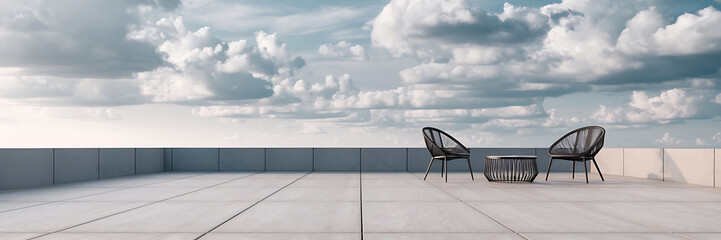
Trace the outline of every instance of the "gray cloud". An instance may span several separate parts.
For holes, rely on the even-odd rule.
[[[140,19],[134,13],[139,4],[154,6],[158,4],[171,10],[179,6],[179,1],[57,1],[17,1],[3,2],[4,10],[0,10],[0,38],[4,42],[0,47],[0,67],[21,67],[24,75],[46,75],[68,77],[101,77],[105,78],[128,77],[137,72],[150,70],[162,64],[162,59],[151,44],[127,39],[128,25],[140,23]]]
[[[250,73],[218,73],[210,80],[209,85],[210,85],[215,97],[212,97],[211,100],[226,100],[249,99],[256,99],[270,97],[273,93],[271,83],[265,80],[253,77]]]
[[[443,91],[461,99],[476,99],[493,102],[495,98],[514,98],[519,101],[526,100],[525,105],[543,101],[547,97],[557,97],[572,93],[595,90],[624,91],[635,88],[654,86],[660,90],[716,87],[721,66],[721,55],[717,49],[721,47],[721,30],[717,27],[721,22],[721,13],[712,7],[697,9],[692,13],[674,10],[663,1],[628,2],[620,1],[566,1],[545,6],[539,9],[521,8],[506,4],[502,13],[492,15],[469,6],[461,1],[391,1],[373,22],[371,35],[374,45],[385,49],[395,56],[413,56],[426,63],[402,71],[400,75],[408,89]],[[498,116],[504,121],[489,121],[490,126],[538,126],[541,122]],[[461,101],[455,104],[455,108],[481,108],[487,106],[483,103],[465,104]],[[683,115],[670,115],[669,119],[658,121],[643,120],[647,124],[672,122],[674,118],[689,118]],[[683,102],[682,107],[695,109],[703,105],[692,102]],[[426,108],[450,108],[435,101]],[[665,12],[658,15],[656,5]],[[709,118],[697,113],[694,118]]]
[[[592,82],[593,84],[604,85],[624,84],[645,83],[658,83],[689,78],[696,78],[717,75],[721,66],[721,51],[717,52],[713,52],[685,55],[679,55],[652,57],[636,60],[642,62],[643,66],[636,68],[631,68],[601,76]]]
[[[411,37],[421,39],[435,39],[444,44],[452,43],[459,44],[478,44],[491,46],[498,45],[504,45],[528,43],[540,40],[548,32],[549,28],[544,19],[545,16],[539,14],[539,21],[537,26],[530,25],[528,22],[522,20],[510,18],[503,21],[497,16],[491,15],[484,11],[475,11],[471,13],[473,22],[449,23],[441,23],[422,29],[424,31],[409,35]]]
[[[55,2],[40,6],[28,6],[14,5],[17,9],[6,10],[0,17],[5,20],[10,19],[13,11],[28,11],[34,13],[50,12],[52,16],[34,18],[49,22],[26,22],[22,29],[16,29],[18,37],[9,36],[13,31],[0,31],[0,39],[12,42],[24,37],[43,42],[62,41],[54,45],[30,41],[13,47],[3,44],[0,50],[22,56],[15,59],[13,55],[0,57],[0,63],[13,63],[3,69],[9,72],[2,78],[7,84],[0,86],[0,97],[16,101],[42,105],[111,106],[143,104],[155,102],[172,102],[182,104],[206,104],[237,100],[265,98],[273,95],[273,82],[288,78],[305,65],[305,61],[300,57],[290,56],[283,42],[279,42],[275,34],[257,33],[255,41],[240,40],[225,42],[216,37],[207,26],[192,32],[186,29],[182,17],[162,18],[162,12],[179,7],[179,3],[171,1],[99,2],[84,2],[78,1],[62,6]],[[75,23],[82,18],[94,19],[94,15],[104,15],[91,23]],[[109,14],[98,14],[106,8],[113,8]],[[69,44],[70,48],[58,47],[63,44]]]

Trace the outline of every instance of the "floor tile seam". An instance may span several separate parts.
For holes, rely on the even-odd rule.
[[[618,216],[606,213],[602,211],[596,211],[596,212],[608,217],[630,223],[636,224],[642,227],[644,227],[650,229],[654,229],[658,231],[632,231],[620,232],[623,233],[676,233],[676,231],[671,231],[671,232],[663,230],[663,228],[660,228],[652,226],[639,222],[628,219],[621,216]],[[566,233],[571,233],[575,234],[582,233],[589,233],[587,232],[563,232]],[[524,232],[527,233],[547,233],[549,232]],[[595,232],[598,233],[615,233],[613,232]],[[554,233],[555,232],[551,232],[549,233]]]
[[[364,233],[371,234],[500,234],[517,235],[517,234],[513,232],[503,231],[475,231],[453,232],[440,232],[436,231],[412,232],[408,231],[404,232],[397,232],[389,231],[387,232],[366,232]]]
[[[258,180],[275,179],[291,179],[295,180],[301,178],[299,177],[304,177],[302,176],[298,177],[271,177],[255,178],[246,178],[249,179]],[[261,173],[263,172],[258,172]]]
[[[487,217],[508,230],[523,238],[524,239],[528,240],[528,239],[521,235],[513,229],[509,227],[487,214],[482,211],[481,210],[474,207],[468,203],[462,200],[454,195],[439,187],[434,185],[435,184],[430,184],[436,187],[438,189],[451,196],[461,202],[467,206],[468,206]],[[418,176],[416,177],[419,179],[424,180]]]
[[[265,200],[265,202],[282,203],[332,203],[336,202],[341,203],[357,203],[360,202],[356,200],[336,201],[311,201],[307,200],[299,201],[287,201],[269,200]]]
[[[289,231],[281,232],[275,232],[277,231],[271,232],[238,232],[228,231],[225,231],[221,232],[213,232],[208,234],[219,234],[217,233],[224,234],[355,234],[359,233],[355,231],[351,232],[287,232]]]
[[[52,234],[60,232],[90,223],[94,222],[110,217],[131,211],[144,207],[165,201],[171,199],[189,194],[200,191],[209,187],[205,187],[178,195],[156,201],[152,201],[146,204],[124,210],[107,215],[88,221],[71,226],[58,230],[54,231],[38,236],[29,239],[35,239],[46,236]],[[237,179],[234,179],[223,182],[217,184],[222,184],[235,180]],[[251,176],[253,175],[248,175]],[[249,176],[244,176],[247,177]],[[213,186],[208,186],[211,187]]]
[[[263,172],[259,171],[253,173],[249,175],[239,177],[231,178],[199,178],[202,179],[213,179],[226,180],[219,183],[208,185],[210,186],[196,187],[153,187],[145,185],[141,186],[136,187],[138,188],[202,188],[199,190],[202,190],[208,188],[212,188],[216,187],[221,188],[276,188],[274,187],[217,187],[220,185],[235,181],[236,180],[245,179],[252,176],[262,173]],[[173,180],[188,179],[190,178],[181,178],[177,179]],[[289,179],[287,178],[277,178],[280,179]],[[211,174],[209,173],[204,173],[207,174]],[[162,183],[164,182],[159,182]]]
[[[543,232],[523,231],[518,233],[527,234],[590,234],[645,234],[710,234],[721,234],[721,232],[670,232],[662,231],[658,232],[646,231],[627,231],[607,232]]]
[[[194,239],[199,239],[212,232],[224,224],[228,222],[243,213],[260,203],[277,193],[291,185],[301,179],[310,174],[312,172],[307,172],[306,174],[294,180],[281,188],[277,190],[265,197],[249,206],[217,225],[199,236]]]
[[[215,185],[217,186],[212,186],[209,188],[222,189],[230,188],[235,189],[266,189],[271,188],[275,189],[283,187],[285,185],[277,186],[245,186],[231,187],[221,186]],[[237,179],[235,180],[239,180],[241,179]]]
[[[436,186],[436,187],[449,189],[460,188],[482,188],[503,189],[521,189],[536,188],[540,187],[540,189],[552,189],[557,187],[546,186],[522,187],[518,186],[508,187],[499,187],[477,186],[470,186],[472,187],[461,186],[455,187],[457,186]],[[588,188],[582,187],[578,187],[575,189],[621,189],[638,188],[636,187],[594,187]],[[651,187],[641,187],[641,189],[651,189]],[[569,188],[573,188],[575,187],[571,187]]]
[[[300,177],[258,177],[252,178],[253,177],[247,179],[297,179]],[[263,172],[261,172],[256,173],[259,174]],[[255,176],[255,175],[256,174],[252,175]],[[299,176],[302,177],[304,176]],[[250,177],[249,175],[248,177]]]
[[[382,200],[367,200],[364,202],[371,203],[459,203],[458,201],[454,200],[451,201],[449,200],[428,201],[402,201]]]
[[[595,212],[607,217],[614,218],[612,219],[617,219],[638,225],[644,227],[651,229],[657,230],[661,232],[665,230],[652,226],[639,222],[631,220],[621,216],[617,216],[606,212],[601,209],[596,210]],[[589,206],[580,206],[584,209],[589,210]],[[583,202],[586,203],[594,203],[592,202]],[[591,205],[589,204],[583,204],[586,205]]]
[[[506,202],[529,203],[536,203],[540,202],[545,203],[552,203],[550,202],[557,203],[673,203],[677,204],[682,203],[717,203],[721,202],[721,201],[646,201],[648,200],[640,201],[633,201],[629,200],[619,201],[614,200],[604,201],[597,200],[591,201],[572,201],[550,200],[517,200],[519,201],[513,200],[463,200],[466,202]]]
[[[473,200],[469,201],[459,200],[455,200],[453,201],[440,201],[442,202],[459,202],[482,203],[506,203],[510,202],[525,203],[535,203],[539,201],[531,201],[533,200],[525,201],[503,201],[499,200],[489,201],[483,201]],[[596,201],[590,202],[592,201],[585,202],[587,201],[544,201],[542,202],[565,203],[600,203],[619,202],[617,201]],[[406,203],[423,202],[439,202],[439,201],[433,200],[423,201],[407,200],[389,201],[369,200],[369,202],[402,202]],[[638,203],[633,201],[625,201],[621,203]],[[706,203],[717,203],[715,202],[703,202]],[[678,203],[683,203],[682,201]],[[454,198],[457,199],[459,198]]]
[[[209,174],[213,173],[215,172],[201,172],[197,173],[198,174],[182,177],[178,178],[180,179],[186,179],[194,177],[196,177]],[[179,172],[184,172],[182,171],[176,171]],[[171,172],[173,172],[172,170]],[[190,173],[189,171],[188,173]]]
[[[73,234],[103,234],[107,233],[112,234],[124,234],[122,233],[129,234],[166,234],[171,233],[190,234],[203,233],[201,232],[191,232],[193,231],[187,232],[180,231],[166,232],[162,231],[154,232],[143,232],[131,231],[125,232],[105,231],[100,232],[92,231],[64,231],[60,233],[53,233],[56,234],[66,234],[64,233]]]
[[[688,236],[681,234],[672,233],[673,236],[677,236],[685,239],[691,240],[695,240],[697,239],[690,237],[692,236]]]
[[[321,180],[319,179],[326,180],[331,180],[346,179],[357,179],[355,178],[304,178],[309,180],[313,179],[311,180]]]
[[[419,189],[436,188],[432,186],[431,187],[421,186],[423,187],[415,186],[377,186],[379,187],[373,186],[365,186],[365,188],[385,188],[402,189]]]
[[[220,189],[251,189],[268,188],[273,188],[277,189],[282,187],[284,186],[267,187],[230,187],[218,186],[214,186],[209,188]]]
[[[29,206],[19,208],[0,211],[0,214],[7,212],[24,209],[34,207],[61,202],[79,202],[77,201],[73,201],[73,199],[88,197],[101,194],[109,193],[117,191],[125,190],[133,188],[138,188],[139,186],[135,186],[131,187],[114,187],[120,189],[111,190],[92,194],[69,198],[60,200],[52,201],[37,201],[39,202],[43,202],[45,203]],[[17,201],[20,202],[25,202],[23,201]],[[146,201],[140,201],[143,202],[148,202]],[[157,184],[155,183],[150,183],[153,184]],[[144,186],[145,185],[140,185],[140,186]],[[161,183],[163,182],[159,182],[157,183]],[[168,180],[171,181],[173,180]]]
[[[53,185],[47,185],[45,186],[27,187],[23,187],[10,189],[0,190],[0,194],[12,193],[25,190],[34,189],[52,188]]]
[[[213,187],[230,182],[241,179],[246,178],[244,177],[240,177],[236,178],[213,178],[215,180],[220,180],[220,182],[218,183],[213,183],[209,185],[205,186],[200,186],[192,187],[182,186],[178,187],[170,186],[151,186],[157,184],[164,183],[166,182],[162,182],[149,185],[138,186],[135,188],[204,188]],[[181,179],[184,180],[198,180],[196,179]],[[212,178],[207,178],[207,179],[211,179]],[[175,179],[178,180],[182,180],[180,179]]]
[[[429,186],[364,186],[364,188],[375,188],[394,189],[422,189],[435,188],[437,187]]]
[[[307,180],[311,180],[326,179],[324,180],[331,179],[341,179],[352,180],[356,180],[360,179],[356,176],[345,176],[343,177],[308,177],[304,178]]]
[[[354,176],[352,177],[345,177],[339,178],[341,177],[335,178],[306,178],[302,179],[305,181],[320,180],[354,180],[359,180],[360,182],[360,179]]]
[[[363,184],[362,186],[363,180],[363,176],[362,172],[359,172],[358,176],[359,182],[359,196],[360,224],[360,240],[364,240],[364,230],[363,209],[363,205],[364,201],[363,196]]]
[[[361,174],[361,176],[365,175],[365,178],[363,179],[415,179],[419,177],[417,176],[412,175],[408,176],[398,176],[394,177],[390,176],[381,176],[375,175]]]
[[[651,226],[635,221],[619,216],[614,215],[607,213],[604,211],[593,211],[607,217],[624,221],[630,223],[637,224],[637,225],[651,229],[657,230],[660,232],[664,232],[663,230],[656,227]],[[578,206],[588,210],[587,206]],[[561,203],[571,203],[569,202],[558,202]],[[580,202],[583,203],[591,203],[589,202]],[[481,210],[474,207],[476,209],[480,211]],[[473,206],[471,205],[469,204],[469,206]]]
[[[216,200],[202,201],[193,201],[175,200],[167,201],[167,202],[172,203],[214,203],[235,202],[255,202],[255,200],[249,201],[236,200],[220,201]],[[88,203],[96,203],[100,202],[111,203],[134,203],[132,202],[141,203],[139,202],[148,203],[154,203],[157,201],[76,201],[75,203],[87,202]]]
[[[135,186],[124,187],[120,186],[71,186],[57,186],[57,188],[71,188],[75,189],[75,188],[79,189],[86,188],[129,188],[143,186],[149,185],[166,182],[176,180],[178,179],[161,179],[163,180],[157,182],[140,184]],[[75,182],[78,183],[89,183],[94,182],[99,180],[89,180],[91,181],[83,182]]]
[[[514,233],[506,232],[492,232],[488,231],[484,232],[471,231],[469,232],[364,232],[370,234],[500,234],[515,235]],[[305,234],[356,234],[359,232],[233,232],[229,231],[227,232],[214,232],[209,234],[215,234],[219,233],[224,234]],[[136,233],[135,231],[131,233]]]
[[[163,187],[139,187],[137,188],[144,189],[172,189],[191,188],[208,188],[215,187],[218,185],[216,184],[211,184],[213,185],[203,186],[197,186],[193,187],[185,186],[171,187],[167,186]],[[219,184],[223,184],[234,181],[239,179],[234,179],[228,181],[222,182]]]
[[[215,180],[219,180],[236,179],[236,180],[241,178],[239,177],[234,177],[232,178],[194,178],[182,179],[185,180],[212,180],[210,179]]]
[[[205,190],[211,188],[230,182],[252,176],[261,173],[259,172],[255,172],[255,173],[237,178],[229,179],[226,181],[219,182],[219,183],[203,187],[186,187],[189,188],[196,188],[195,190],[181,194],[166,198],[156,201],[152,202],[154,203],[166,201],[172,199],[183,196],[203,190]],[[180,188],[187,188],[185,187],[177,187]]]
[[[2,211],[0,211],[0,214],[13,211],[20,210],[33,207],[41,206],[53,203],[56,203],[54,202],[43,202],[35,205],[27,206],[11,209],[6,210]]]
[[[77,201],[71,201],[74,199],[88,197],[101,194],[124,190],[135,188],[140,189],[151,189],[155,188],[174,189],[180,188],[195,189],[190,192],[184,193],[180,195],[179,195],[173,197],[181,196],[187,194],[207,188],[215,186],[219,184],[227,183],[227,182],[239,179],[241,178],[236,178],[238,179],[234,179],[216,184],[214,185],[203,187],[149,187],[147,186],[152,185],[178,180],[180,179],[173,179],[166,181],[148,184],[130,187],[125,188],[112,191],[105,192],[79,197],[68,199],[63,200],[61,201],[79,202]],[[129,201],[132,202],[149,202],[147,201]],[[165,199],[160,199],[162,200],[158,200],[158,201],[162,201]]]

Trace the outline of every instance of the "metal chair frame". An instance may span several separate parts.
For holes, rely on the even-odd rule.
[[[592,161],[600,175],[603,182],[605,180],[595,159],[595,156],[603,146],[605,138],[605,128],[598,126],[587,126],[572,131],[566,134],[555,142],[549,147],[548,153],[551,157],[549,163],[545,180],[547,181],[549,175],[553,160],[556,159],[572,161],[572,179],[575,179],[575,166],[576,162],[583,162],[585,171],[586,183],[589,183],[588,178],[588,170],[587,161]],[[579,153],[571,154],[565,154],[551,153],[555,146],[568,137],[573,134],[577,134],[582,131],[586,131],[590,129],[601,129],[601,136],[591,145]],[[574,148],[578,146],[579,138],[576,136]]]
[[[432,127],[424,127],[422,131],[425,143],[431,155],[431,159],[424,177],[425,181],[435,159],[436,160],[442,160],[443,162],[441,170],[441,177],[445,177],[445,183],[448,179],[448,172],[447,162],[451,160],[460,159],[465,159],[467,160],[472,180],[474,180],[474,178],[470,161],[470,150],[453,137],[442,130]],[[437,132],[439,137],[442,135],[448,138],[461,148],[462,151],[458,152],[452,152],[450,148],[445,148],[441,139],[436,139],[434,132]],[[430,136],[426,133],[429,132]]]

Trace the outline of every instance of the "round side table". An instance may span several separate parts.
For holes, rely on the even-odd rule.
[[[484,174],[489,182],[525,183],[532,183],[538,174],[537,164],[536,161],[537,157],[530,155],[507,155],[505,156],[487,156],[485,159],[485,165]]]

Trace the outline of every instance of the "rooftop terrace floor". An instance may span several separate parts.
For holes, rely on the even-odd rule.
[[[606,175],[606,181],[602,183],[597,175],[590,175],[591,184],[585,184],[582,173],[571,179],[570,173],[554,173],[546,183],[541,173],[533,184],[488,183],[479,172],[473,182],[466,173],[452,173],[447,184],[435,172],[424,182],[422,173],[395,172],[391,173],[347,173],[333,172],[291,173],[271,172],[249,173],[215,172],[169,172],[0,192],[0,239],[196,239],[367,239],[625,239],[721,239],[721,189],[692,185]]]

